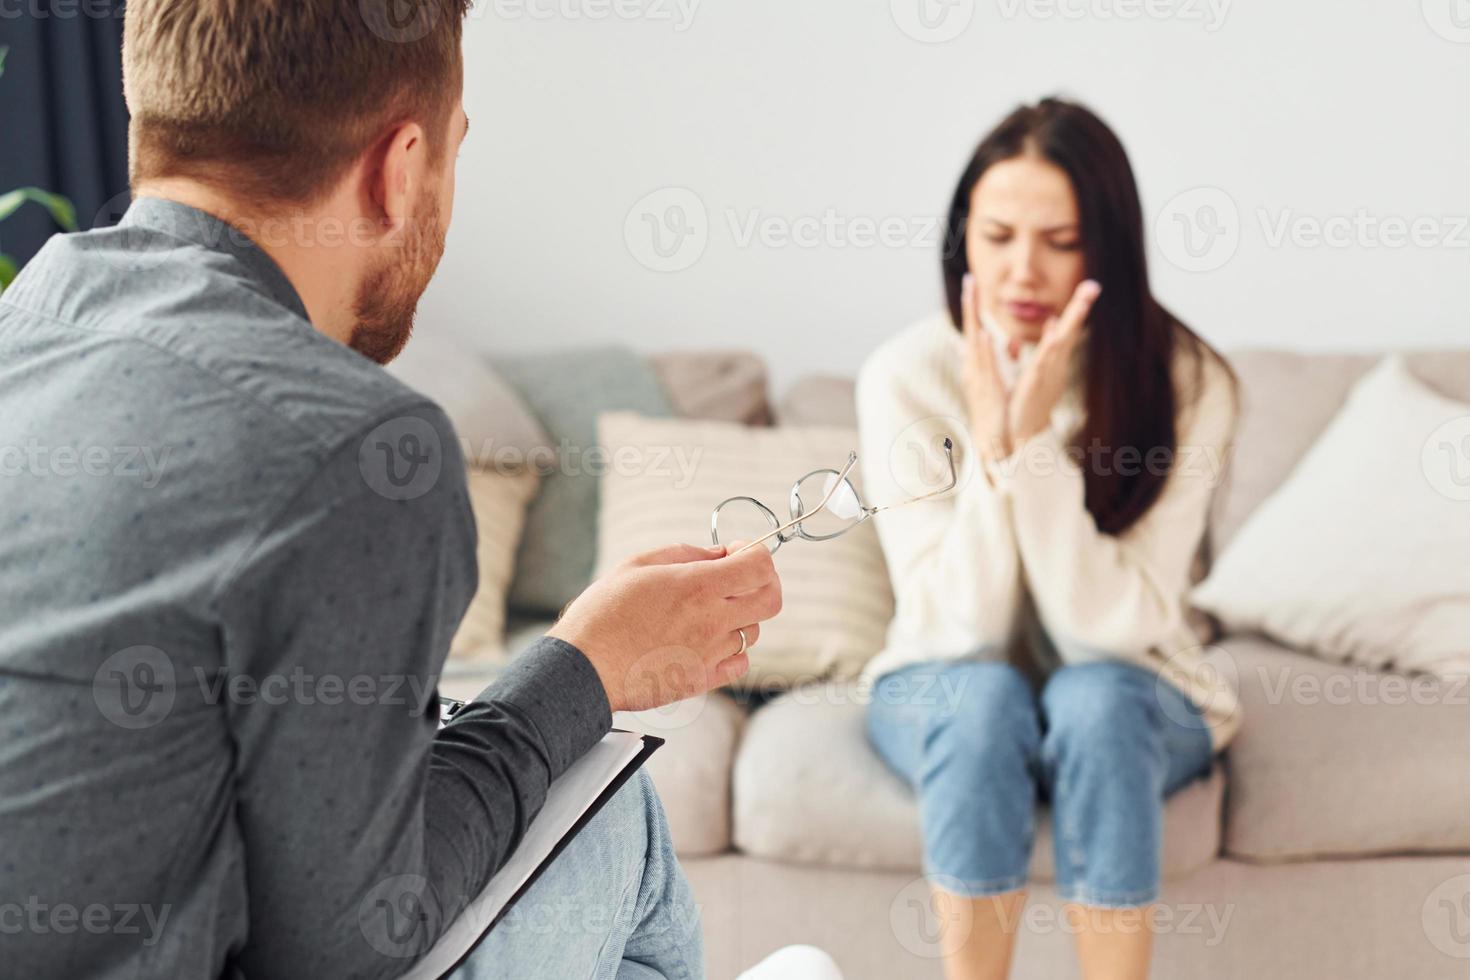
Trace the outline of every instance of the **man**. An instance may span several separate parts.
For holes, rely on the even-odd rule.
[[[416,303],[441,257],[454,194],[454,154],[465,135],[460,38],[467,0],[378,8],[366,0],[134,0],[127,6],[124,54],[134,203],[118,228],[53,239],[0,300],[0,432],[5,478],[0,510],[0,977],[397,977],[408,971],[510,856],[556,777],[609,731],[612,710],[644,709],[700,694],[742,675],[761,622],[778,613],[782,596],[769,553],[677,546],[633,559],[590,587],[508,672],[438,734],[434,680],[476,585],[473,524],[456,437],[443,411],[381,370],[408,341]],[[507,917],[460,971],[471,977],[703,976],[699,922],[650,783],[643,775],[627,784],[526,895],[540,929]]]

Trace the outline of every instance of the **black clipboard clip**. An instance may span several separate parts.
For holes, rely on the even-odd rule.
[[[447,723],[465,707],[466,702],[439,694],[440,720],[441,726]]]

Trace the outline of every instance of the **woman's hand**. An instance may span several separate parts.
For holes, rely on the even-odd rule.
[[[1067,306],[1060,315],[1050,319],[1045,326],[1034,357],[1018,379],[1009,403],[1008,430],[1017,445],[1048,427],[1053,410],[1067,386],[1072,354],[1083,333],[1087,315],[1101,291],[1100,284],[1090,279],[1079,284]]]
[[[1010,395],[999,372],[993,345],[979,319],[977,289],[972,275],[966,274],[962,286],[962,317],[966,351],[963,367],[963,382],[975,450],[982,459],[994,461],[1005,458],[1012,451],[1008,428],[1008,404]]]

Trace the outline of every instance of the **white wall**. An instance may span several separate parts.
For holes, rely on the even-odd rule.
[[[1057,91],[1089,102],[1119,133],[1131,155],[1151,229],[1159,222],[1150,257],[1156,292],[1197,330],[1217,345],[1329,349],[1466,345],[1470,332],[1470,0],[1045,0],[481,0],[466,29],[466,106],[474,126],[460,159],[458,201],[446,259],[420,310],[422,334],[446,332],[499,352],[621,339],[639,349],[749,347],[771,357],[776,390],[808,371],[852,372],[877,341],[940,304],[936,230],[960,169],[980,135],[1017,103]],[[682,204],[694,230],[670,261],[688,268],[660,272],[645,218],[678,217],[667,205]],[[778,231],[806,217],[818,247],[740,238],[752,216]],[[1181,219],[1200,232],[1212,209],[1223,234],[1196,259],[1184,249]],[[1312,224],[1361,217],[1376,224],[1343,225],[1337,246],[1311,239]],[[887,220],[891,241],[862,246],[861,225]],[[948,41],[921,41],[920,3]]]

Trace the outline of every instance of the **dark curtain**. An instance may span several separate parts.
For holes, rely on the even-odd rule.
[[[65,195],[75,203],[79,229],[115,223],[127,206],[127,114],[122,94],[121,51],[124,0],[33,0],[10,4],[0,14],[0,45],[9,47],[0,81],[0,193],[28,185]],[[44,209],[29,204],[0,225],[0,249],[23,265],[57,229]]]

